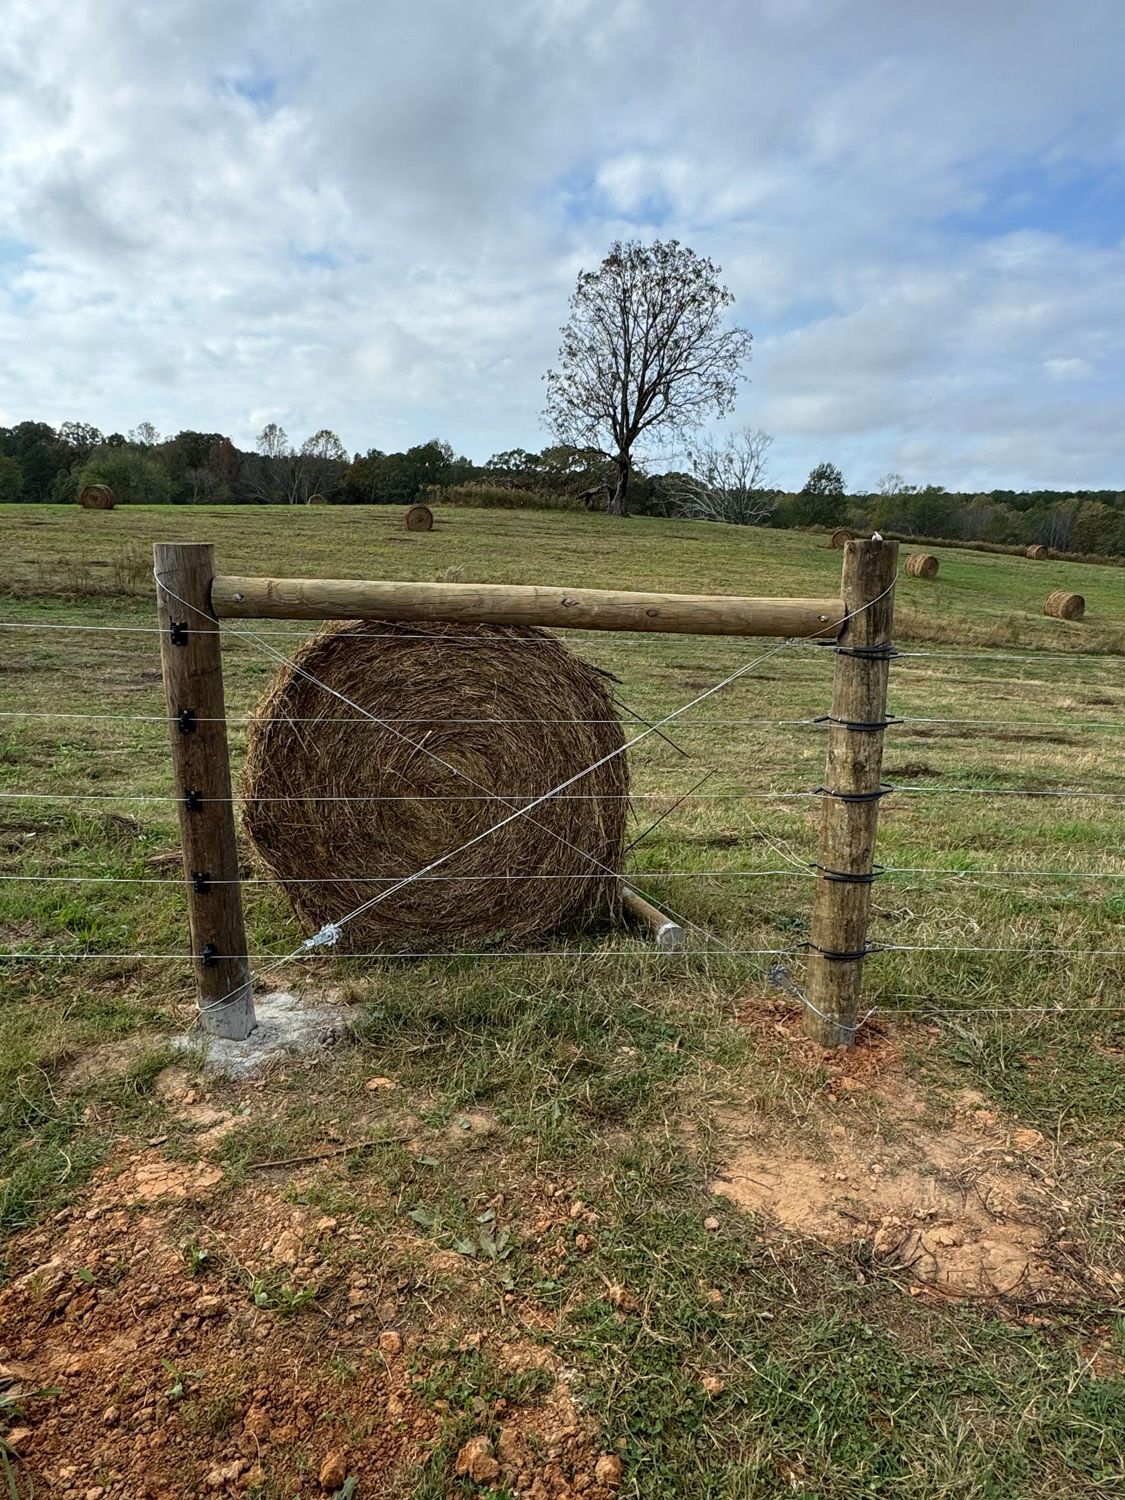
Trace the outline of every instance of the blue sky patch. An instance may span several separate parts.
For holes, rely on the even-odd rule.
[[[1021,230],[1042,231],[1099,246],[1111,246],[1125,239],[1125,171],[1107,163],[1104,169],[1071,160],[1057,164],[1031,159],[1020,162],[983,162],[973,175],[984,198],[977,206],[947,216],[943,222],[953,230],[973,238],[990,239]]]

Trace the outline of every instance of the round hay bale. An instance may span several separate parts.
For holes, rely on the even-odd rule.
[[[907,559],[905,565],[905,573],[914,577],[931,579],[937,575],[939,567],[939,559],[932,554],[919,553],[910,555]]]
[[[305,504],[312,506],[312,505],[321,506],[328,504],[327,498],[321,494],[317,493],[310,496]]]
[[[408,531],[429,531],[433,529],[434,521],[432,512],[427,505],[417,504],[410,507],[405,514],[405,526]]]
[[[855,533],[849,529],[845,528],[838,528],[831,533],[830,540],[830,545],[833,549],[842,550],[847,541],[855,540]]]
[[[1083,617],[1085,609],[1085,601],[1083,596],[1063,590],[1055,590],[1047,597],[1044,607],[1044,613],[1055,618],[1066,620],[1077,620]]]
[[[115,503],[114,493],[109,486],[101,484],[88,484],[82,490],[79,497],[79,502],[82,508],[101,510],[113,510]]]
[[[412,623],[327,627],[302,647],[269,686],[250,726],[243,791],[251,799],[245,806],[245,828],[269,871],[280,880],[298,880],[282,887],[307,932],[320,929],[493,827],[513,812],[621,747],[624,737],[605,678],[554,637],[533,627]],[[444,950],[502,935],[505,944],[520,944],[608,912],[618,902],[616,872],[621,858],[628,806],[628,768],[621,753],[554,798],[460,852],[425,878],[411,882],[345,926],[341,949]],[[351,711],[302,673],[325,683],[384,722],[355,722]],[[495,879],[540,874],[561,879]]]
[[[1049,556],[1049,549],[1044,544],[1034,544],[1027,547],[1025,554],[1027,558],[1034,560],[1047,560]]]

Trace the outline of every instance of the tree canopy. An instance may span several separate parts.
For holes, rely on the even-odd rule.
[[[570,316],[563,328],[557,368],[548,371],[545,419],[559,442],[608,450],[615,462],[615,483],[609,507],[614,514],[625,514],[633,447],[649,432],[675,433],[696,428],[710,416],[722,416],[731,410],[751,350],[752,335],[743,328],[725,326],[725,315],[735,298],[718,280],[719,266],[673,240],[645,245],[637,241],[615,242],[597,270],[581,272],[570,302]]]
[[[843,496],[845,488],[843,477],[838,467],[828,462],[823,462],[812,468],[800,493],[808,495],[824,495]]]

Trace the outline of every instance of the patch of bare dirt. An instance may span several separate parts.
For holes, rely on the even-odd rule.
[[[828,1245],[867,1240],[876,1258],[889,1268],[905,1269],[917,1283],[959,1296],[1028,1294],[1033,1298],[1058,1291],[1067,1278],[1066,1256],[1059,1256],[1069,1212],[1085,1207],[1068,1197],[1057,1154],[1040,1132],[1003,1118],[981,1095],[966,1091],[950,1104],[937,1109],[904,1074],[896,1047],[875,1032],[849,1053],[824,1053],[795,1037],[795,1045],[831,1066],[831,1076],[800,1127],[783,1126],[760,1110],[728,1113],[725,1122],[731,1145],[712,1189],[744,1208]],[[1082,1268],[1084,1280],[1101,1275],[1106,1292],[1119,1294],[1125,1275]],[[774,1005],[773,1029],[789,1033],[797,1024]]]
[[[498,1124],[494,1116],[484,1110],[470,1110],[453,1118],[446,1132],[446,1143],[451,1148],[473,1150],[478,1149],[498,1130]]]
[[[194,1147],[206,1156],[216,1155],[227,1137],[245,1123],[250,1113],[249,1106],[239,1109],[225,1108],[208,1099],[186,1068],[178,1065],[163,1069],[155,1080],[154,1091],[167,1105],[174,1116],[194,1132]]]
[[[122,1205],[129,1207],[165,1201],[202,1201],[221,1184],[223,1177],[222,1168],[201,1163],[183,1163],[157,1159],[130,1164],[118,1178],[93,1195],[90,1211]]]
[[[464,1333],[466,1279],[480,1274],[474,1260],[431,1247],[380,1186],[349,1181],[349,1211],[328,1213],[302,1200],[304,1177],[231,1183],[216,1162],[171,1160],[153,1144],[141,1151],[125,1146],[98,1171],[78,1204],[7,1242],[11,1278],[0,1290],[0,1384],[29,1396],[8,1437],[17,1452],[21,1491],[72,1500],[169,1500],[257,1493],[308,1497],[355,1476],[358,1500],[389,1500],[409,1492],[411,1471],[431,1458],[451,1417],[449,1402],[425,1393],[433,1350]],[[518,1406],[498,1398],[481,1408],[479,1440],[464,1460],[463,1475],[490,1475],[523,1500],[613,1500],[621,1476],[620,1460],[598,1447],[595,1424],[576,1411],[566,1371],[538,1341],[547,1332],[506,1293],[502,1320],[461,1346],[482,1349],[501,1371],[543,1370],[551,1378],[548,1393]],[[565,1236],[568,1254],[592,1216],[566,1189],[542,1185],[540,1234]],[[190,1096],[190,1080],[172,1077],[164,1085],[180,1110],[211,1105]],[[445,1291],[430,1261],[449,1255],[459,1276]]]
[[[124,1076],[146,1053],[154,1050],[160,1043],[161,1038],[140,1033],[90,1047],[77,1055],[60,1074],[61,1082],[66,1089],[78,1090]]]

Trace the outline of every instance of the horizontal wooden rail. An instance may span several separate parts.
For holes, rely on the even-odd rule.
[[[215,576],[211,594],[213,612],[221,618],[300,619],[318,620],[341,619],[516,624],[603,630],[784,637],[835,636],[846,611],[840,599],[781,599],[710,595],[685,595],[496,584],[464,584]]]

